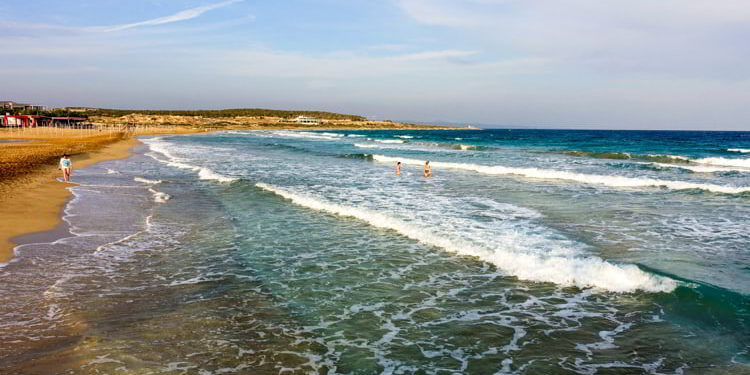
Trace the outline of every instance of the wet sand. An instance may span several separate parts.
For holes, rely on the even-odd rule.
[[[57,181],[61,174],[56,165],[49,165],[15,179],[6,186],[0,199],[0,207],[2,207],[2,220],[0,220],[0,262],[7,262],[12,258],[14,247],[22,243],[43,242],[49,242],[67,235],[68,231],[62,219],[62,211],[72,194],[67,188],[74,185]],[[122,159],[130,156],[129,150],[140,142],[135,139],[130,138],[115,142],[98,150],[71,156],[74,168],[72,179],[75,183],[75,171],[101,161]]]

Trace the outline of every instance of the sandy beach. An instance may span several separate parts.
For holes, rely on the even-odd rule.
[[[8,262],[13,256],[13,248],[22,243],[51,241],[69,234],[62,219],[61,212],[72,195],[67,188],[73,185],[58,181],[61,173],[57,168],[57,161],[63,153],[71,153],[74,165],[73,183],[75,183],[75,171],[101,161],[123,159],[130,155],[128,150],[138,144],[136,136],[175,134],[190,134],[219,130],[176,126],[152,126],[132,129],[128,134],[113,132],[99,133],[87,130],[40,128],[20,130],[0,129],[0,175],[5,177],[0,183],[0,198],[4,219],[0,224],[0,263]],[[289,129],[301,128],[310,131],[310,127],[284,126]],[[325,130],[329,127],[315,127],[315,130]],[[259,125],[258,129],[268,128]]]
[[[122,159],[130,156],[129,149],[140,143],[134,136],[141,135],[172,134],[186,134],[198,132],[198,130],[176,127],[159,130],[151,128],[132,134],[111,133],[103,135],[84,130],[35,128],[23,131],[4,129],[0,132],[0,171],[4,177],[4,181],[0,182],[0,205],[2,209],[3,219],[0,223],[0,263],[8,262],[13,256],[13,248],[19,244],[59,238],[68,234],[60,213],[72,195],[67,188],[75,185],[57,181],[61,174],[57,167],[57,161],[63,152],[70,153],[74,164],[73,183],[76,171],[102,161]]]
[[[72,185],[56,180],[61,175],[55,164],[46,166],[15,179],[3,187],[4,192],[0,200],[0,204],[3,208],[3,219],[0,223],[0,262],[7,262],[12,256],[12,250],[18,243],[12,240],[18,236],[38,232],[53,230],[62,224],[61,211],[71,196],[71,192],[67,188]],[[74,161],[74,170],[73,181],[75,181],[75,170],[84,168],[100,161],[120,159],[130,156],[128,150],[139,142],[133,138],[128,138],[117,141],[98,150],[71,156]]]

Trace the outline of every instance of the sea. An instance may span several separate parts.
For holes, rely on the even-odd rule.
[[[750,132],[622,131],[487,129],[483,130],[432,130],[228,131],[191,135],[144,137],[129,159],[103,162],[74,173],[73,197],[62,213],[69,234],[51,241],[30,241],[15,248],[15,259],[0,266],[0,374],[719,374],[750,374]],[[423,177],[424,162],[429,161],[434,176]]]

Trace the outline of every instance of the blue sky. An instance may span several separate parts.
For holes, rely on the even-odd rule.
[[[4,0],[0,7],[0,98],[56,106],[91,106],[113,108],[192,109],[255,107],[286,109],[314,109],[361,114],[378,119],[565,128],[694,129],[750,130],[750,2],[743,0],[319,0],[260,1],[256,0],[151,0],[22,1]]]

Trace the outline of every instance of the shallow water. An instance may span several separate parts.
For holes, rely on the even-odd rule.
[[[75,235],[52,244],[21,245],[14,261],[0,269],[0,280],[6,287],[0,301],[0,373],[371,373],[632,374],[746,373],[750,371],[748,314],[750,286],[749,250],[750,174],[742,149],[750,149],[749,133],[506,131],[438,131],[236,132],[146,139],[133,158],[99,164],[81,172],[65,217]],[[421,178],[421,162],[431,159],[435,178]],[[402,177],[395,177],[394,160],[406,163]]]

